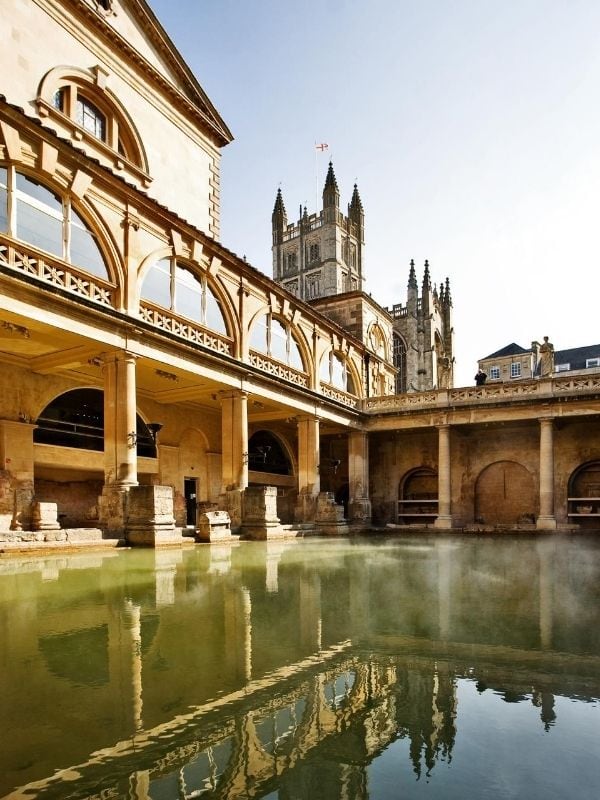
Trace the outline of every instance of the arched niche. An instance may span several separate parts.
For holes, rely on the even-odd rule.
[[[398,522],[409,524],[431,524],[437,516],[438,510],[438,472],[432,468],[425,466],[421,466],[411,470],[403,476],[399,483],[398,490]]]
[[[600,528],[600,459],[584,463],[574,470],[569,479],[568,486],[568,507],[569,521],[575,523],[585,529]]]
[[[525,467],[517,462],[506,460],[489,464],[479,475],[475,484],[475,500],[474,515],[476,523],[507,526],[534,522],[538,511],[538,498],[536,494],[534,477]]]

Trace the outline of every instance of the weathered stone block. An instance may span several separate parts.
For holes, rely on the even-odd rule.
[[[35,501],[33,504],[32,523],[32,529],[35,531],[60,531],[60,526],[58,520],[58,512],[57,503]]]
[[[174,544],[181,541],[181,536],[176,530],[173,509],[173,491],[171,486],[144,485],[131,487],[128,494],[126,536],[127,542],[133,545],[156,546]]]
[[[196,540],[206,542],[221,541],[231,539],[231,522],[228,512],[216,510],[198,514],[197,521]]]
[[[244,538],[263,540],[274,537],[281,537],[284,533],[277,515],[277,488],[273,486],[247,487],[244,493],[243,511],[242,534]]]

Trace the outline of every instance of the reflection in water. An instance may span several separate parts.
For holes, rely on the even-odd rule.
[[[0,760],[0,797],[165,799],[170,798],[318,798],[459,797],[596,798],[600,793],[597,774],[600,679],[600,634],[598,602],[600,547],[593,539],[533,538],[416,538],[309,541],[200,546],[181,551],[141,551],[45,558],[0,558],[0,677],[4,691],[0,722],[4,734]]]

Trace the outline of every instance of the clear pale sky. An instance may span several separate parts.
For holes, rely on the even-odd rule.
[[[318,161],[319,202],[329,156],[333,161],[344,211],[356,179],[366,213],[365,289],[383,306],[405,301],[410,258],[415,258],[420,282],[424,259],[428,257],[434,282],[450,277],[454,308],[456,386],[472,384],[477,360],[514,341],[525,347],[547,334],[557,349],[600,343],[598,316],[600,279],[600,2],[596,0],[369,0],[303,0],[150,0],[152,7],[236,138],[222,153],[222,243],[271,276],[271,211],[280,184],[290,222],[297,219],[299,203],[315,208],[315,142],[328,142],[329,150]]]

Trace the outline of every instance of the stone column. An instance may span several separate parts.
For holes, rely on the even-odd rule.
[[[450,426],[446,424],[438,426],[438,515],[434,523],[434,527],[442,529],[448,529],[452,528],[451,502],[451,472],[450,449]]]
[[[316,503],[320,490],[320,479],[318,470],[320,458],[319,419],[312,416],[302,416],[297,419],[298,429],[298,498],[295,513],[296,521],[302,523],[314,521],[316,510]]]
[[[221,464],[222,480],[221,489],[226,507],[230,515],[232,532],[238,531],[242,521],[242,495],[248,484],[248,430],[247,393],[239,390],[221,392],[221,412],[222,458]]]
[[[131,434],[136,434],[136,355],[123,351],[106,358],[104,368],[104,419],[105,483],[123,486],[137,486],[137,459],[136,436]]]
[[[369,524],[371,520],[371,503],[369,497],[369,447],[368,434],[363,431],[354,431],[349,434],[348,441],[349,476],[349,498],[348,511],[349,521],[357,526]]]
[[[32,514],[32,504],[34,493],[34,457],[33,434],[35,426],[29,423],[4,420],[0,422],[0,532],[11,529],[16,531],[31,530]]]
[[[136,357],[125,350],[105,357],[103,370],[104,380],[104,475],[105,484],[99,503],[100,525],[111,535],[121,535],[125,529],[127,512],[127,496],[130,488],[137,485],[137,450],[135,437],[129,434],[136,434]]]
[[[536,525],[537,529],[548,530],[555,530],[557,526],[554,514],[554,468],[553,445],[553,418],[542,418],[540,422],[540,464],[539,468],[540,486],[540,511]]]

